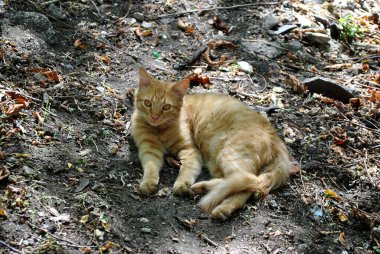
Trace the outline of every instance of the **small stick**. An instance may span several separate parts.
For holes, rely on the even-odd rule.
[[[90,1],[94,6],[97,11],[98,15],[101,16],[101,14],[98,8],[95,3],[91,0]]]
[[[59,0],[51,0],[46,2],[40,3],[44,6],[54,3],[61,1]]]
[[[189,10],[191,11],[185,11],[177,13],[161,15],[156,17],[154,17],[150,20],[155,20],[164,18],[173,17],[177,17],[182,16],[186,14],[189,14],[199,12],[206,12],[216,10],[227,10],[245,7],[261,5],[276,5],[279,3],[277,2],[270,2],[266,3],[254,3],[237,5],[220,7],[214,7],[203,9]]]
[[[367,149],[363,149],[365,150],[365,153],[364,164],[366,172],[372,184],[375,185],[375,184],[373,180],[371,175],[370,174],[368,170],[367,163],[368,158]]]
[[[71,247],[82,248],[86,248],[84,247],[91,248],[98,248],[98,246],[94,246],[80,245],[76,243],[71,241],[72,240],[65,239],[58,237],[44,229],[40,228],[37,226],[29,222],[28,221],[28,225],[29,225],[34,228],[44,232],[50,236],[58,240],[69,243],[70,244],[65,244]]]
[[[218,244],[213,241],[207,237],[204,233],[200,233],[199,236],[200,238],[211,245],[215,247],[218,247]]]
[[[5,241],[0,240],[0,245],[2,245],[6,247],[12,251],[19,254],[23,254],[24,253],[16,249],[4,242]]]

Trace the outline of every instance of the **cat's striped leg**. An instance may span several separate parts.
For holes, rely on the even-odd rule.
[[[241,193],[234,194],[227,198],[221,203],[212,210],[211,214],[212,218],[219,220],[226,220],[233,213],[244,206],[247,201],[250,197],[252,193],[250,192],[239,192]]]
[[[202,165],[202,157],[198,149],[194,148],[189,148],[180,151],[178,155],[180,160],[182,164],[180,169],[179,174],[174,184],[173,190],[175,195],[185,195],[193,193],[190,188],[193,184],[200,173]]]

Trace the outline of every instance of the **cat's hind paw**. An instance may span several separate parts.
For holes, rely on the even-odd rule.
[[[174,183],[173,190],[174,194],[177,195],[193,195],[193,192],[190,187],[191,185],[191,183],[189,182],[181,181],[177,181]]]
[[[231,215],[234,210],[228,207],[221,205],[218,206],[212,210],[211,215],[212,218],[219,221],[224,221],[231,216]]]
[[[158,181],[149,180],[145,180],[140,183],[140,190],[141,194],[146,195],[146,196],[149,195],[153,194],[157,189],[158,185]]]
[[[191,188],[191,189],[194,193],[199,195],[204,194],[209,190],[207,185],[205,181],[201,182],[199,182],[192,185]]]

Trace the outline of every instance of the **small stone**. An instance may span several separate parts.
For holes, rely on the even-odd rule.
[[[273,200],[269,200],[268,203],[269,207],[274,210],[277,210],[278,209],[278,205],[275,200],[271,199]]]
[[[291,41],[287,43],[285,43],[284,42],[283,47],[293,52],[296,52],[302,49],[303,45],[301,42],[297,41]]]
[[[278,18],[274,16],[271,14],[267,14],[267,15],[263,17],[262,22],[262,27],[266,30],[272,30],[276,28],[278,26],[279,22]]]
[[[239,67],[239,69],[243,71],[244,72],[248,73],[252,73],[253,72],[253,68],[248,62],[242,61],[238,61],[237,63]]]
[[[143,21],[141,25],[143,28],[148,28],[146,29],[152,28],[153,24],[154,23],[150,22]]]
[[[62,9],[53,4],[51,4],[47,9],[48,13],[55,18],[60,19],[58,20],[63,20],[67,19],[67,18],[66,14],[62,11]]]
[[[148,228],[142,228],[139,230],[143,233],[147,233],[145,234],[151,233],[152,229]]]
[[[373,237],[377,239],[379,242],[380,240],[380,226],[378,227],[374,227],[373,230]]]
[[[22,168],[23,175],[24,174],[29,176],[33,174],[33,169],[30,167],[26,165],[25,164]]]
[[[136,20],[141,22],[144,21],[144,15],[143,14],[139,12],[136,12],[132,14],[132,17],[136,19]]]
[[[275,34],[273,35],[283,34],[289,32],[294,29],[298,27],[295,25],[285,25],[280,27],[276,29],[278,30],[272,31],[268,31],[269,34]]]
[[[334,80],[326,78],[320,77],[312,77],[314,78],[310,78],[303,81],[303,84],[308,87],[308,90],[312,93],[317,93],[334,99],[339,100],[345,103],[349,103],[349,100],[354,97],[353,93],[344,87]]]
[[[340,38],[340,31],[341,33],[339,26],[335,23],[334,23],[330,25],[330,34],[331,38],[335,39],[336,40]]]
[[[328,43],[329,42],[331,38],[327,34],[319,33],[310,32],[306,32],[303,38],[311,43],[320,45],[324,45]]]

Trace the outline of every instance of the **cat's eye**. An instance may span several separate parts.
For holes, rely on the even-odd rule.
[[[169,104],[165,104],[163,107],[164,110],[169,110],[171,107],[171,105]]]
[[[151,101],[147,100],[144,100],[144,105],[147,107],[151,107],[152,105]]]

